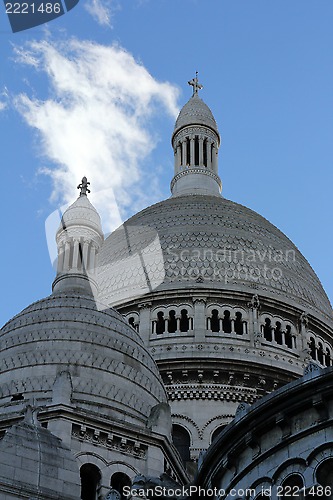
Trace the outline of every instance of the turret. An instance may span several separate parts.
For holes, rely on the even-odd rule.
[[[173,196],[189,194],[206,194],[219,196],[222,188],[222,184],[218,174],[218,150],[220,143],[220,138],[215,119],[210,109],[199,96],[198,92],[203,86],[198,82],[197,73],[195,78],[188,82],[193,88],[193,94],[189,101],[182,108],[176,121],[174,132],[172,138],[172,144],[174,151],[175,160],[174,177],[171,183],[171,191]]]
[[[61,223],[56,235],[56,239],[58,251],[58,256],[57,275],[53,283],[53,292],[75,290],[79,289],[87,293],[94,294],[98,291],[95,279],[95,274],[97,266],[98,253],[104,240],[104,238],[99,214],[90,202],[87,195],[90,191],[88,187],[87,177],[83,177],[82,182],[78,187],[80,194],[78,198],[64,213],[62,217]]]

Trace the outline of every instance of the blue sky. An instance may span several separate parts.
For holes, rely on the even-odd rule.
[[[192,94],[187,82],[198,71],[203,88],[201,96],[213,111],[221,133],[220,168],[224,196],[254,209],[286,233],[303,253],[317,273],[332,302],[333,296],[332,246],[333,126],[333,4],[331,0],[151,0],[82,0],[71,12],[43,26],[12,35],[4,7],[0,4],[1,68],[0,72],[1,186],[3,232],[1,258],[2,265],[1,324],[33,301],[49,294],[54,275],[46,243],[45,220],[58,206],[77,197],[76,186],[84,174],[89,177],[97,206],[101,209],[106,231],[141,208],[169,196],[169,184],[173,174],[173,158],[170,139],[177,112]]]

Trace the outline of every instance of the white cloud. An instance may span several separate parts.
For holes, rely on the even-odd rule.
[[[74,189],[84,174],[91,182],[92,191],[96,193],[103,190],[96,204],[101,213],[106,229],[110,230],[118,221],[115,208],[115,199],[122,214],[126,214],[127,207],[138,209],[149,201],[154,201],[143,182],[145,162],[156,143],[151,123],[155,114],[176,116],[178,91],[173,85],[156,81],[142,65],[136,62],[132,55],[119,46],[105,46],[86,41],[71,40],[61,45],[48,42],[33,42],[23,49],[17,50],[18,60],[46,74],[49,80],[51,98],[42,101],[21,93],[15,100],[16,106],[28,124],[39,131],[42,152],[52,165],[43,170],[53,178],[53,199],[65,203],[73,199]]]
[[[4,102],[0,101],[0,112],[4,110],[7,106],[8,105]]]
[[[89,0],[85,4],[86,9],[100,25],[105,26],[111,26],[112,9],[111,11],[112,4],[111,0]]]

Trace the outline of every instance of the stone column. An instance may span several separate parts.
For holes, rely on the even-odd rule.
[[[179,168],[181,165],[181,144],[179,143],[177,144],[176,153],[176,157],[175,159],[176,163],[175,168],[176,166],[175,173],[175,174],[178,173]]]
[[[88,269],[88,258],[89,242],[88,240],[84,240],[83,246],[82,257],[82,269],[83,271],[87,271]]]
[[[186,167],[187,155],[187,143],[186,139],[182,139],[181,143],[182,149],[182,165],[184,169]]]
[[[64,246],[62,243],[61,246],[59,248],[58,260],[57,265],[57,272],[58,274],[62,272],[63,271],[64,263],[64,252],[65,254]]]
[[[69,269],[70,250],[70,243],[71,242],[67,241],[65,243],[65,249],[64,262],[63,271],[68,271]]]
[[[249,327],[250,341],[252,346],[256,347],[260,347],[262,335],[260,331],[258,318],[259,314],[258,314],[260,307],[260,303],[258,295],[254,294],[250,302],[249,301],[248,306],[251,312],[250,316]]]
[[[190,138],[190,166],[193,166],[195,163],[195,139],[193,135]]]
[[[212,168],[213,170],[217,175],[218,171],[218,152],[215,143],[213,143],[212,148]]]
[[[207,139],[206,143],[207,153],[207,168],[210,169],[211,169],[212,162],[211,161],[211,147],[212,141],[211,139]]]
[[[79,269],[78,268],[79,248],[79,242],[78,240],[74,240],[74,246],[73,257],[72,268],[75,270]]]
[[[97,248],[96,248],[95,244],[93,244],[91,245],[90,254],[90,263],[89,267],[91,272],[95,272],[96,256],[96,252]]]
[[[206,320],[205,316],[206,298],[204,297],[198,297],[193,299],[194,305],[194,335],[195,341],[200,343],[205,341],[206,329]]]
[[[149,342],[151,333],[152,333],[151,312],[152,303],[148,302],[144,303],[139,304],[139,329],[140,335],[144,342],[146,346],[149,346]]]
[[[203,142],[204,140],[203,136],[199,136],[199,166],[202,167],[204,163],[203,150]]]

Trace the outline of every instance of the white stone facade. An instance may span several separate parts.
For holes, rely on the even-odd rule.
[[[104,241],[99,215],[87,197],[89,183],[83,179],[79,198],[65,213],[57,233],[58,267],[52,295],[26,308],[3,327],[0,338],[0,448],[6,468],[0,469],[0,495],[6,500],[29,498],[70,500],[81,497],[85,500],[105,500],[110,494],[119,499],[123,488],[139,474],[156,477],[164,473],[180,484],[187,483],[194,474],[198,458],[213,443],[199,471],[199,483],[207,487],[218,485],[230,495],[230,488],[251,485],[276,489],[289,473],[299,475],[307,488],[328,474],[324,459],[332,465],[333,448],[331,395],[333,328],[332,308],[319,280],[309,264],[290,240],[266,219],[249,209],[222,197],[218,166],[219,131],[211,111],[198,95],[200,87],[196,77],[191,83],[195,92],[178,116],[172,138],[175,166],[171,198],[147,208],[130,219]],[[44,486],[27,473],[30,462],[21,463],[15,454],[4,450],[7,440],[24,442],[23,430],[30,444],[33,432],[40,447],[57,443],[59,454],[70,462],[67,482],[54,481],[55,493],[47,486],[47,466],[39,476]],[[308,364],[325,369],[298,382]],[[24,480],[18,492],[13,464],[22,468]],[[52,473],[58,480],[65,472],[60,462]],[[31,405],[35,418],[27,423],[23,416]],[[298,401],[289,407],[288,390]],[[39,456],[31,460],[38,468],[43,459]],[[31,455],[40,448],[26,445]],[[291,447],[294,461],[286,460]],[[319,389],[321,376],[325,391]],[[309,451],[314,442],[316,451]]]

